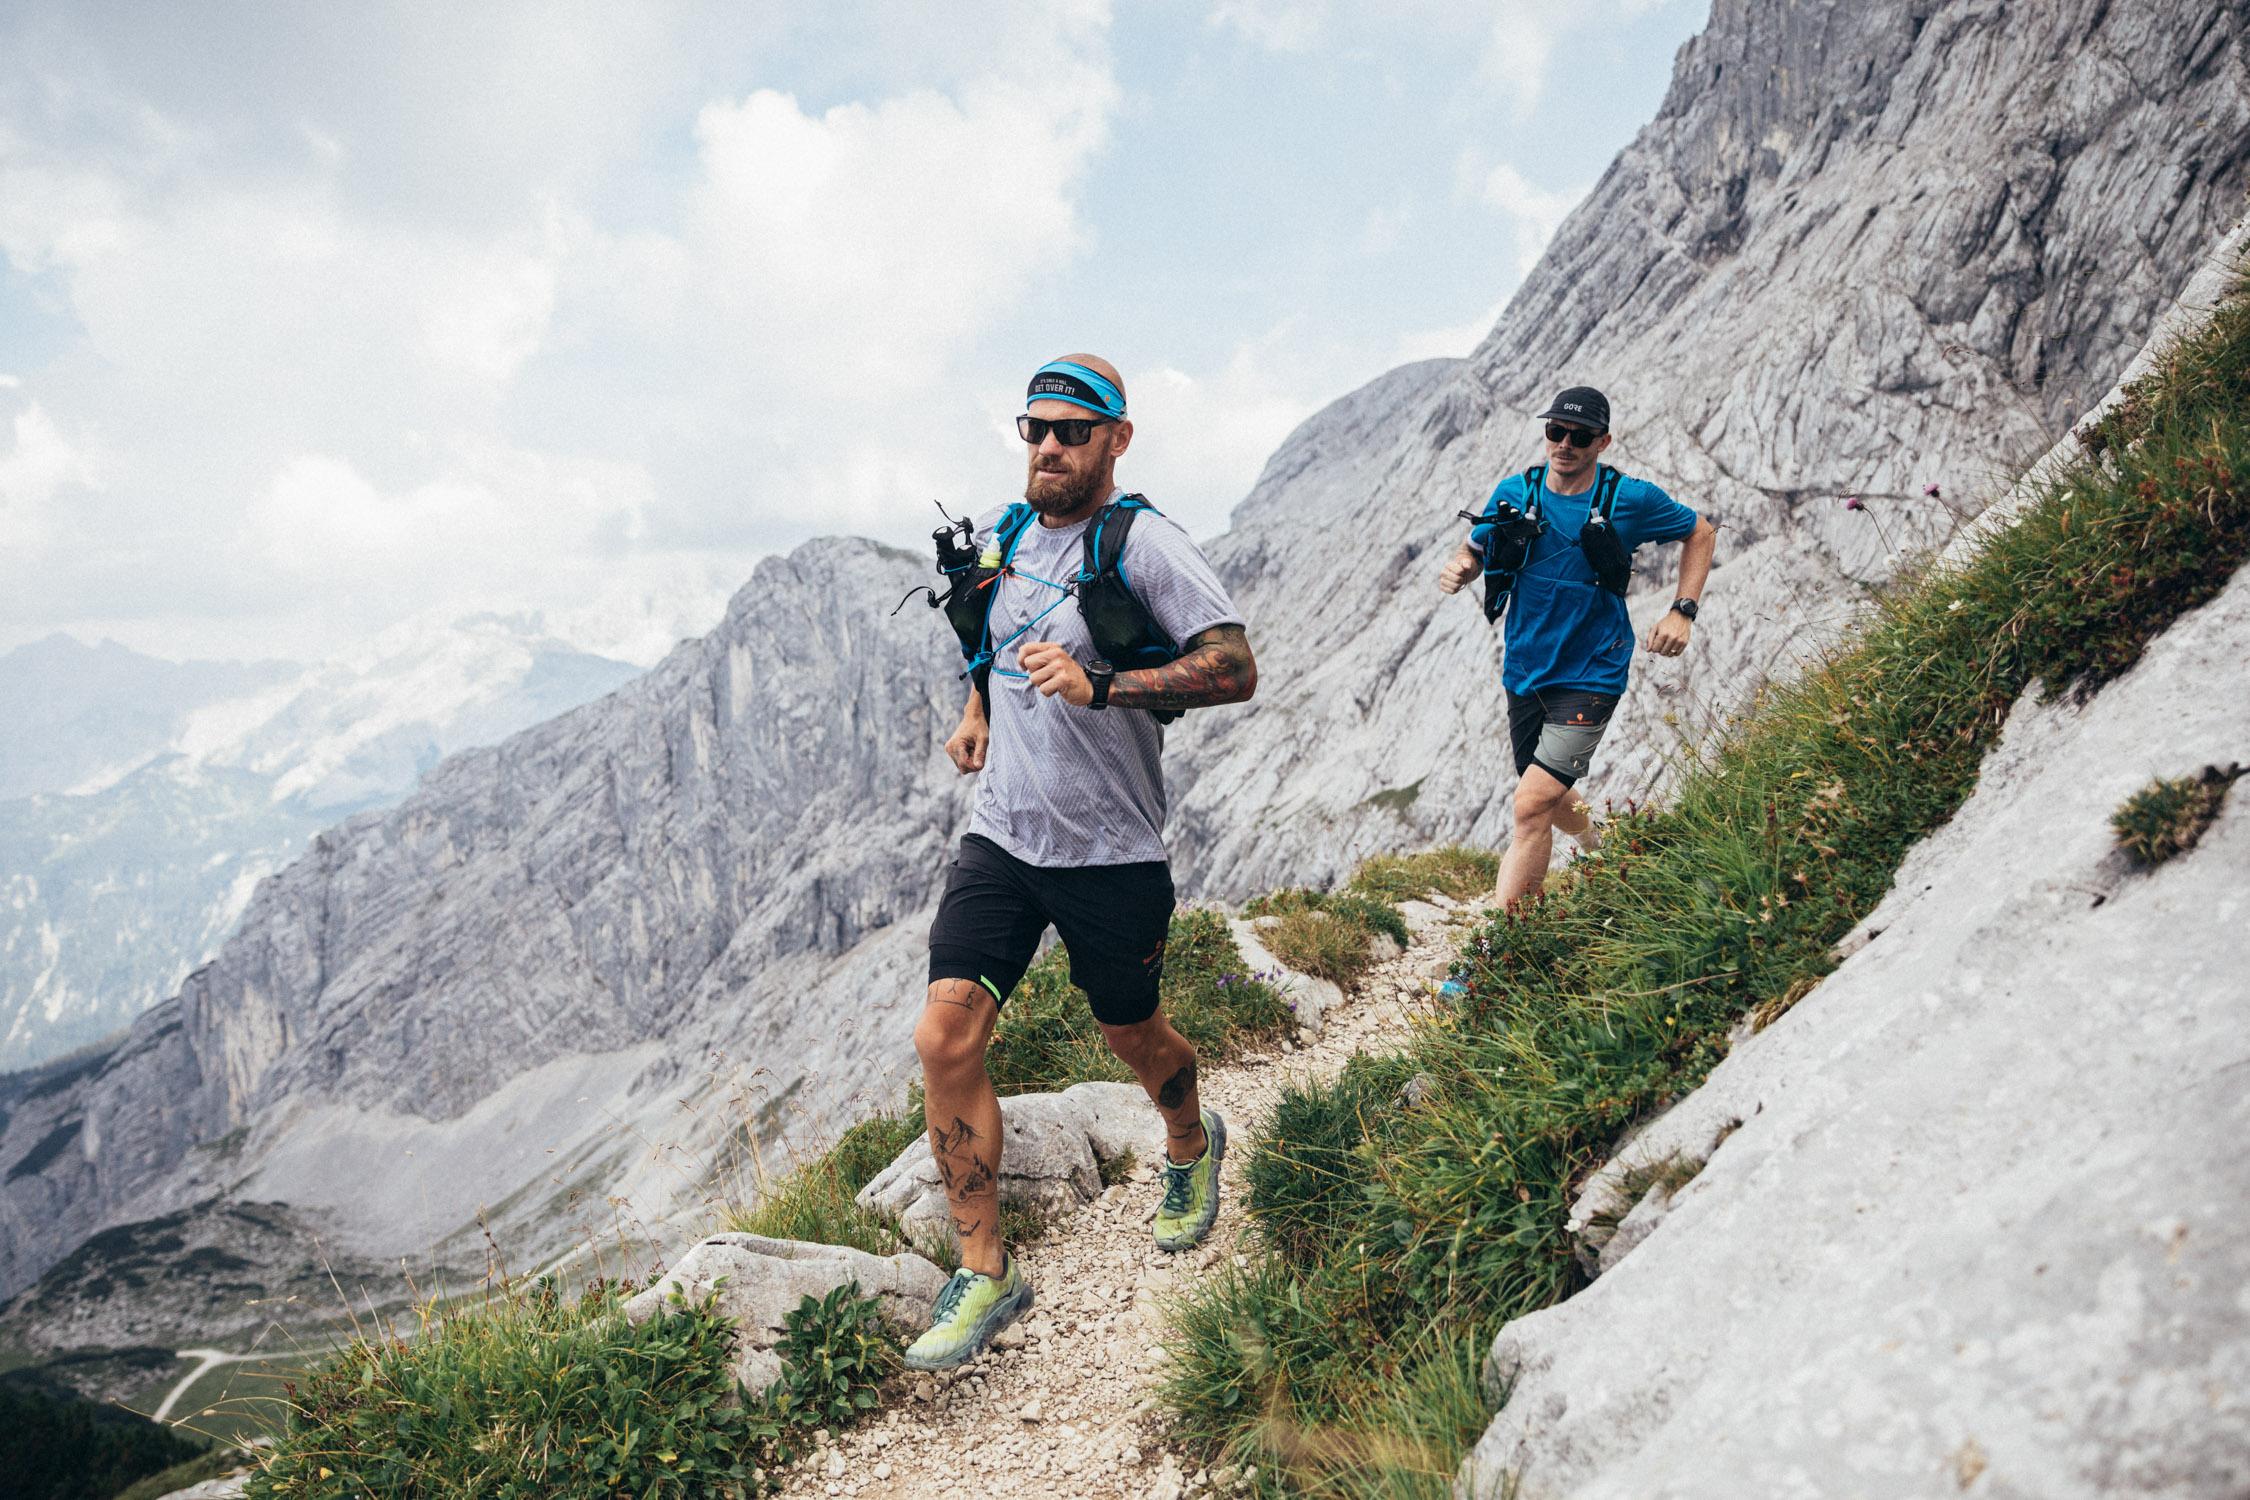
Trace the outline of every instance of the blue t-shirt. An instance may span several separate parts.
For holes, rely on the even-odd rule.
[[[1620,696],[1625,691],[1635,641],[1625,600],[1600,587],[1577,542],[1598,487],[1591,486],[1576,496],[1542,492],[1539,508],[1548,528],[1538,537],[1506,608],[1503,650],[1503,686],[1518,697],[1547,690],[1573,690]],[[1695,531],[1698,515],[1646,480],[1621,477],[1610,517],[1628,552],[1643,544],[1680,541]],[[1525,478],[1521,472],[1502,478],[1492,496],[1526,509]],[[1482,552],[1489,526],[1472,528],[1470,544]]]

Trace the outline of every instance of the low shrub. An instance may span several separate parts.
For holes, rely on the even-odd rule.
[[[442,1317],[432,1313],[414,1340],[394,1336],[356,1341],[291,1388],[292,1421],[246,1492],[252,1497],[468,1497],[756,1495],[756,1459],[781,1431],[771,1416],[741,1401],[730,1367],[731,1325],[709,1309],[689,1309],[633,1327],[619,1310],[625,1288],[601,1283],[570,1303],[545,1282]]]
[[[900,1367],[898,1344],[881,1318],[878,1299],[860,1296],[856,1284],[846,1283],[817,1301],[809,1296],[785,1318],[785,1335],[778,1349],[782,1362],[782,1376],[763,1401],[781,1427],[801,1433],[820,1428],[848,1426],[878,1404],[878,1386]],[[785,1437],[779,1450],[786,1459],[797,1456]]]

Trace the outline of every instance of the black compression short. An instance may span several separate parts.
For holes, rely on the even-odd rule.
[[[1133,1025],[1154,1015],[1175,894],[1168,866],[1162,861],[1079,867],[1039,867],[1023,862],[988,838],[966,835],[952,867],[930,935],[929,981],[961,979],[986,985],[998,1000],[1005,1000],[1030,964],[1045,929],[1052,924],[1069,954],[1072,981],[1087,993],[1095,1019],[1107,1025]]]

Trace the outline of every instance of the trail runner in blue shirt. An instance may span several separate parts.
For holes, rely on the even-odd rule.
[[[1489,519],[1500,503],[1535,512],[1544,523],[1507,599],[1503,653],[1503,683],[1519,781],[1514,800],[1514,829],[1500,867],[1495,899],[1510,908],[1544,884],[1554,829],[1571,834],[1584,849],[1598,848],[1600,838],[1576,789],[1627,685],[1632,647],[1632,629],[1623,594],[1601,585],[1581,541],[1596,502],[1603,454],[1611,444],[1609,403],[1598,389],[1568,388],[1544,411],[1545,466],[1501,479],[1484,513]],[[1687,648],[1716,545],[1717,526],[1646,481],[1618,476],[1610,520],[1625,555],[1643,543],[1683,542],[1678,598],[1643,642],[1652,654],[1676,658]],[[1482,571],[1493,528],[1481,523],[1440,571],[1439,588],[1452,595]]]

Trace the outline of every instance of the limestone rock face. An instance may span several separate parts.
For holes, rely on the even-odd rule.
[[[1002,1099],[1003,1133],[999,1194],[1002,1204],[1018,1204],[1053,1213],[1075,1209],[1091,1201],[1102,1192],[1101,1165],[1131,1152],[1153,1155],[1163,1146],[1161,1121],[1143,1090],[1135,1084],[1087,1081],[1057,1093],[1024,1094]],[[926,1136],[914,1142],[857,1194],[859,1206],[894,1214],[910,1237],[920,1242],[951,1243],[952,1229],[944,1188]]]
[[[1604,1249],[1602,1277],[1571,1301],[1513,1322],[1495,1340],[1486,1373],[1501,1410],[1462,1474],[1475,1496],[1682,1497],[1801,1494],[2206,1497],[2250,1489],[2250,1239],[2241,1231],[2250,1207],[2250,991],[2240,979],[2250,919],[2250,807],[2234,797],[2195,849],[2146,874],[2129,870],[2107,821],[2147,781],[2238,758],[2250,738],[2250,706],[2240,690],[2250,606],[2249,572],[2154,643],[2139,666],[2082,707],[2021,701],[1963,810],[1915,850],[1865,928],[1875,936],[1776,1023],[1740,1044],[1704,1085],[1631,1143],[1626,1163],[1705,1162],[1683,1187]]]
[[[947,1279],[946,1273],[923,1257],[909,1252],[882,1258],[848,1247],[783,1240],[743,1233],[724,1233],[707,1238],[691,1248],[661,1280],[625,1303],[624,1314],[636,1326],[667,1312],[676,1294],[691,1306],[707,1300],[739,1329],[733,1372],[748,1392],[758,1395],[780,1377],[783,1365],[776,1351],[786,1331],[786,1318],[807,1297],[822,1298],[842,1284],[856,1284],[861,1296],[878,1298],[887,1321],[903,1333],[926,1328],[932,1305]]]
[[[1936,544],[2108,386],[2243,203],[2250,181],[2250,11],[2210,0],[1860,3],[1850,0],[1717,0],[1706,32],[1682,48],[1664,107],[1576,210],[1472,357],[1403,367],[1313,416],[1277,453],[1212,553],[1248,620],[1262,670],[1259,696],[1245,708],[1186,716],[1174,736],[1174,849],[1199,893],[1229,897],[1340,876],[1365,853],[1456,839],[1503,844],[1514,777],[1500,705],[1495,637],[1468,594],[1442,599],[1433,578],[1494,482],[1543,458],[1532,416],[1565,384],[1594,383],[1611,396],[1617,439],[1607,458],[1722,523],[1718,566],[1686,656],[1635,655],[1633,685],[1584,786],[1596,806],[1658,791],[1681,734],[1707,728],[1843,622],[1864,581],[1883,578],[1901,555]],[[1642,550],[1630,610],[1642,637],[1675,596],[1677,548]]]

